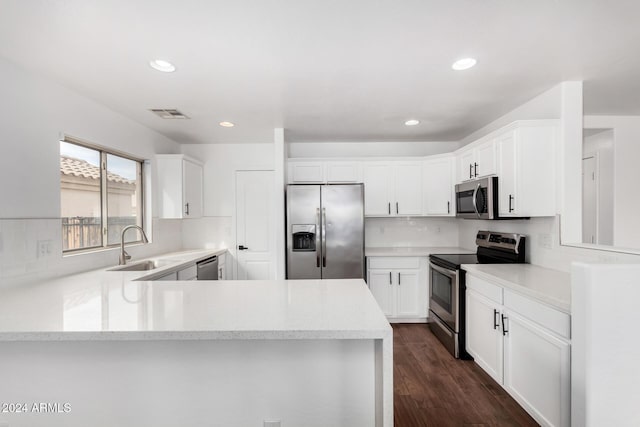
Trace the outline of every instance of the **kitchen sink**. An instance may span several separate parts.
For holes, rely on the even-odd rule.
[[[116,267],[108,270],[109,271],[146,271],[151,270],[172,264],[177,261],[157,260],[147,260],[149,261],[144,261],[125,265]]]

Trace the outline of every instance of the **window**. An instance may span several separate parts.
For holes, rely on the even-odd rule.
[[[129,225],[143,226],[142,185],[142,174],[143,162],[81,143],[70,139],[60,140],[60,162],[61,208],[63,251],[67,252],[119,245],[122,229]],[[130,231],[126,235],[126,242],[138,242],[142,240],[139,232]]]

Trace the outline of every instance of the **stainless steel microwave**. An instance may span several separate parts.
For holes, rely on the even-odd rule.
[[[456,216],[461,218],[474,219],[498,219],[498,177],[492,176],[455,185],[456,203]]]

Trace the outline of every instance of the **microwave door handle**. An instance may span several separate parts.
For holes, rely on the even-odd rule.
[[[481,218],[481,216],[479,212],[478,213],[477,202],[477,194],[481,187],[481,184],[478,184],[473,193],[472,200],[473,205],[475,213],[477,214],[478,218]]]

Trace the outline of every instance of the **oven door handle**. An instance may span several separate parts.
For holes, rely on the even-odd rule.
[[[477,205],[477,194],[481,187],[481,184],[477,184],[477,186],[474,190],[472,198],[472,201],[474,209],[475,212],[479,219],[481,216],[478,210]]]
[[[454,280],[456,280],[458,275],[458,271],[456,270],[450,270],[436,265],[431,262],[430,263],[430,268]]]

